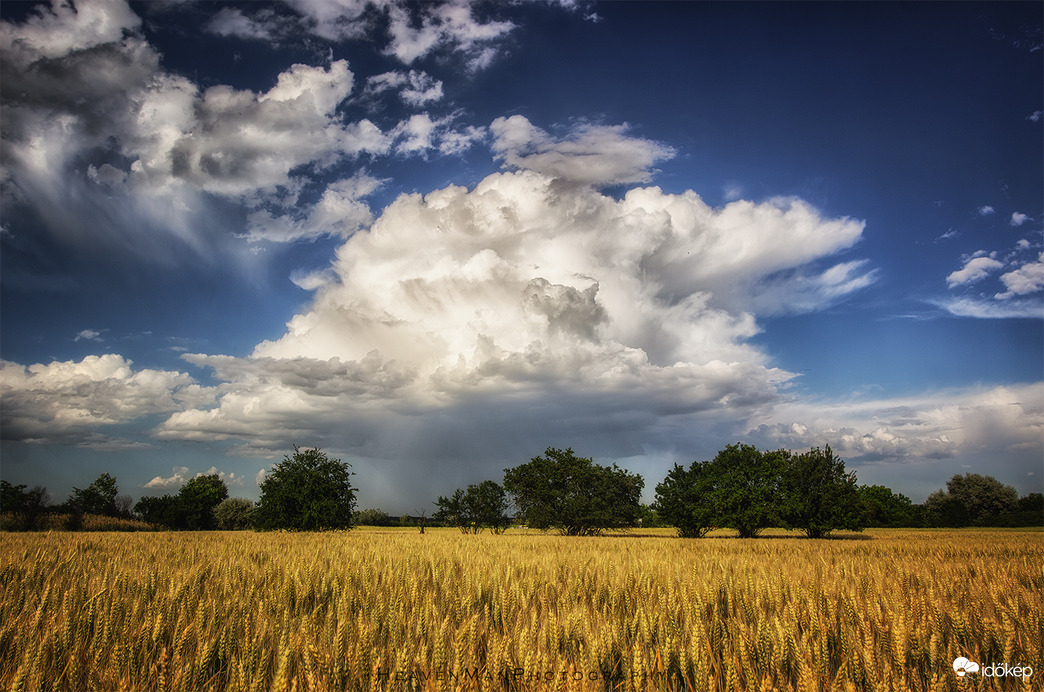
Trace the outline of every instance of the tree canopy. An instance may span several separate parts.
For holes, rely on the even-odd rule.
[[[785,455],[782,489],[782,518],[789,527],[803,530],[809,538],[820,538],[834,530],[839,529],[858,531],[864,527],[864,513],[854,471],[846,473],[844,461],[836,457],[828,444],[824,449],[814,448],[800,455]]]
[[[85,489],[74,488],[69,503],[71,507],[80,512],[87,514],[110,516],[119,516],[120,512],[117,502],[119,491],[116,478],[107,473],[103,473]]]
[[[11,513],[20,519],[20,528],[31,530],[35,529],[40,519],[47,510],[47,490],[41,486],[36,486],[31,490],[27,490],[25,485],[14,485],[4,480],[0,480],[0,512]]]
[[[457,489],[451,498],[440,496],[435,503],[440,508],[432,518],[458,527],[463,533],[477,533],[486,527],[496,534],[502,533],[510,524],[511,520],[507,513],[509,504],[505,490],[494,481],[487,480],[477,484],[469,485],[466,490]]]
[[[244,498],[227,498],[215,507],[213,511],[218,530],[243,530],[252,528],[253,520],[254,502]]]
[[[911,499],[900,493],[895,493],[888,487],[881,485],[861,485],[858,489],[864,513],[864,520],[867,527],[901,527],[914,525],[918,522],[919,518],[915,516],[916,511]]]
[[[677,528],[679,535],[684,538],[702,538],[718,521],[715,493],[708,462],[693,462],[688,469],[676,464],[661,483],[656,486],[655,510],[665,522]]]
[[[216,474],[197,476],[191,479],[180,488],[178,495],[179,507],[185,527],[191,530],[212,530],[218,527],[214,511],[228,496],[227,488],[223,480]]]
[[[782,451],[762,452],[753,446],[745,444],[733,444],[720,451],[709,464],[708,468],[714,488],[715,504],[720,525],[736,529],[741,537],[755,537],[765,528],[781,524],[780,503],[782,496],[782,479],[788,453]]]
[[[543,529],[554,528],[567,535],[592,535],[607,529],[634,526],[641,515],[640,496],[644,483],[641,476],[629,473],[614,464],[610,467],[596,465],[591,458],[576,457],[572,449],[561,450],[549,446],[543,456],[533,457],[530,462],[505,470],[504,488],[512,498],[518,517],[532,527]]]
[[[293,455],[285,457],[265,478],[260,487],[260,497],[254,511],[255,526],[264,529],[320,530],[350,528],[355,504],[355,490],[350,483],[351,465],[329,457],[319,449],[303,449],[295,446]]]
[[[936,525],[949,526],[960,526],[973,525],[982,526],[996,524],[1001,517],[1016,512],[1019,507],[1019,496],[1014,487],[1004,485],[994,477],[971,473],[954,475],[948,482],[946,492],[941,489],[929,495],[925,502],[931,522]]]

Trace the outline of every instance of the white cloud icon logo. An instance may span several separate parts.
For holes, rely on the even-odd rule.
[[[953,668],[958,676],[962,677],[968,673],[974,673],[979,671],[979,664],[964,657],[958,657],[953,662]]]

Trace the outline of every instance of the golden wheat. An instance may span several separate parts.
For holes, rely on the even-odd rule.
[[[958,678],[950,667],[955,657],[1034,668],[1027,690],[1044,676],[1044,535],[1028,531],[870,531],[864,540],[807,541],[781,535],[751,540],[717,537],[689,541],[658,535],[569,538],[524,531],[493,535],[365,529],[324,534],[188,533],[2,534],[0,560],[0,688],[23,690],[533,690],[894,690],[1023,689],[1009,678]]]

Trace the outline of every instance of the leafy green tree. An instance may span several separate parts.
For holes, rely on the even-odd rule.
[[[784,468],[789,455],[786,451],[762,452],[750,445],[740,443],[728,446],[719,452],[707,467],[714,490],[714,504],[719,524],[736,529],[741,537],[748,538],[755,537],[765,528],[779,525],[782,519],[779,511],[782,498],[781,486]]]
[[[984,526],[993,525],[1002,514],[1015,510],[1018,505],[1018,493],[1014,487],[1005,485],[993,477],[970,473],[956,475],[947,482],[948,493],[959,500],[967,509],[972,524]]]
[[[217,505],[213,510],[218,530],[244,530],[252,528],[253,520],[254,502],[244,498],[227,498]]]
[[[433,519],[458,527],[463,533],[477,533],[486,527],[496,534],[500,534],[510,525],[511,519],[507,512],[509,503],[504,489],[494,481],[488,480],[470,486],[466,490],[457,489],[452,497],[448,498],[440,496],[435,503],[439,508]]]
[[[119,516],[120,510],[117,500],[119,489],[115,477],[107,473],[103,473],[85,489],[74,488],[69,504],[85,514],[112,516]]]
[[[1017,511],[1019,500],[1017,492],[1014,487],[1004,485],[994,477],[970,473],[954,475],[947,483],[947,488],[945,492],[941,489],[929,495],[925,503],[935,525],[946,526],[964,526],[968,525],[987,526],[996,525],[1001,522],[1001,517]]]
[[[148,523],[172,529],[183,528],[185,524],[178,497],[170,495],[161,496],[144,496],[134,506],[134,513],[144,521]]]
[[[295,446],[293,455],[285,457],[265,479],[260,486],[260,498],[255,510],[255,524],[261,529],[288,529],[301,530],[350,529],[355,503],[355,491],[350,482],[350,464],[329,457],[319,449],[302,449]]]
[[[858,490],[863,507],[866,527],[907,527],[916,525],[914,506],[909,498],[902,494],[894,493],[890,488],[880,485],[860,485]]]
[[[717,523],[716,497],[708,462],[693,462],[687,470],[677,463],[666,477],[656,488],[655,509],[664,522],[676,528],[681,538],[701,538]]]
[[[924,505],[929,525],[933,527],[961,527],[968,526],[971,520],[967,506],[958,498],[940,489],[932,493],[926,498]]]
[[[455,526],[464,533],[476,533],[480,530],[468,505],[465,490],[458,488],[451,497],[439,496],[435,502],[438,509],[432,517],[434,521],[444,524]]]
[[[1031,493],[1018,499],[1017,507],[1012,511],[999,516],[997,524],[1001,526],[1032,527],[1044,527],[1044,496],[1040,493]]]
[[[788,527],[803,530],[809,538],[820,538],[837,529],[860,531],[863,527],[864,512],[857,486],[854,472],[846,472],[844,461],[835,455],[828,444],[824,449],[814,448],[807,452],[786,458],[783,476],[783,493],[782,516]]]
[[[615,465],[608,467],[596,465],[591,458],[577,457],[571,449],[562,450],[548,447],[543,456],[533,457],[529,463],[505,470],[504,488],[511,497],[520,517],[532,527],[541,529],[554,528],[566,535],[589,535],[599,533],[607,529],[634,526],[641,513],[640,496],[645,481],[638,475],[629,473]]]
[[[214,511],[219,504],[228,497],[228,490],[223,480],[216,474],[196,476],[184,484],[179,490],[178,496],[179,511],[183,517],[184,527],[191,530],[212,530],[217,528],[217,522]]]
[[[27,490],[25,485],[13,485],[6,481],[0,481],[0,512],[11,513],[19,520],[16,526],[9,527],[5,525],[5,528],[21,528],[27,530],[32,530],[36,529],[41,518],[48,510],[47,491],[43,486],[36,486],[31,490]]]
[[[353,524],[359,526],[394,526],[399,520],[378,508],[368,508],[354,512],[353,517]]]

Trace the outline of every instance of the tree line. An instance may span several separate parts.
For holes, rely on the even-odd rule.
[[[40,529],[46,517],[65,516],[64,529],[80,529],[85,515],[175,530],[300,530],[345,529],[355,525],[390,525],[414,520],[427,525],[455,526],[465,533],[501,532],[513,524],[575,536],[594,535],[611,529],[672,526],[681,537],[700,538],[716,527],[736,530],[740,537],[755,537],[768,527],[797,530],[814,539],[838,530],[887,527],[1044,526],[1044,496],[1036,492],[1020,498],[1015,489],[987,476],[969,473],[955,476],[920,505],[882,485],[858,485],[855,476],[829,446],[797,454],[785,450],[765,451],[740,443],[727,446],[712,459],[674,466],[656,487],[652,505],[640,503],[644,479],[615,465],[603,466],[568,449],[547,448],[543,454],[504,472],[502,484],[489,479],[437,498],[434,516],[396,519],[377,509],[355,510],[357,489],[351,485],[351,465],[329,457],[322,450],[297,447],[261,481],[259,502],[229,496],[225,483],[217,474],[200,475],[183,484],[176,494],[142,498],[136,503],[120,492],[115,478],[106,472],[85,489],[74,488],[68,502],[48,506],[46,489],[0,482],[0,508],[5,529]]]

